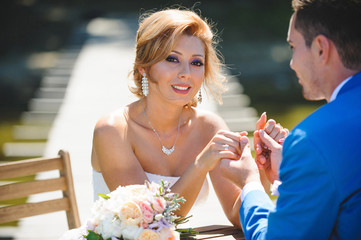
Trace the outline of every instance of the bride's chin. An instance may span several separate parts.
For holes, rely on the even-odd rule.
[[[180,98],[182,99],[178,98],[173,100],[174,104],[178,105],[179,106],[183,106],[188,104],[193,101],[191,100],[194,98],[190,98],[188,97],[186,98]]]

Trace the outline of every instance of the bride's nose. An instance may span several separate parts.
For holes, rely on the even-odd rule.
[[[182,66],[178,74],[178,77],[182,79],[187,80],[191,77],[191,70],[189,65],[187,64],[182,64]]]

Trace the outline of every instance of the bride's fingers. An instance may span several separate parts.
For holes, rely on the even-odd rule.
[[[233,143],[227,142],[229,143],[222,143],[218,145],[218,151],[221,153],[231,154],[228,156],[232,156],[232,158],[236,158],[240,156],[240,148],[237,142],[237,146],[232,145],[235,143],[231,142]]]
[[[221,136],[225,136],[223,137],[231,139],[237,142],[239,141],[240,136],[244,136],[248,135],[248,132],[244,131],[240,133],[233,132],[229,131],[222,130],[217,133]]]
[[[217,136],[212,140],[215,142],[219,144],[219,145],[228,145],[233,147],[226,150],[230,150],[236,153],[240,153],[239,139],[240,137],[239,133],[233,133],[229,132],[227,133],[221,134],[217,134]],[[225,146],[223,146],[224,149]],[[243,134],[245,134],[244,132]]]
[[[220,144],[219,151],[229,151],[234,152],[235,148],[234,146],[233,148],[233,146],[226,143],[222,144]]]

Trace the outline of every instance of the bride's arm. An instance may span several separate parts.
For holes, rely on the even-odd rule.
[[[239,210],[241,205],[241,201],[240,197],[241,193],[241,189],[239,188],[223,176],[220,168],[218,163],[217,166],[211,171],[209,173],[211,181],[218,199],[219,200],[223,210],[229,221],[235,226],[241,228],[241,225],[239,215]],[[218,128],[230,130],[226,124],[223,119],[220,119]],[[237,134],[237,144],[239,144],[240,134]],[[240,155],[242,151],[238,148],[239,153]],[[238,154],[238,160],[240,157]]]
[[[127,123],[122,116],[110,115],[99,120],[96,125],[93,138],[92,165],[95,170],[102,173],[104,179],[110,191],[115,190],[119,185],[144,184],[144,182],[147,178],[143,169],[135,155],[126,134]]]
[[[179,215],[184,216],[189,212],[195,201],[202,187],[206,177],[207,173],[216,167],[222,158],[233,159],[238,159],[239,155],[236,153],[238,146],[237,138],[238,140],[239,136],[237,133],[233,133],[228,131],[220,130],[215,135],[195,160],[186,170],[177,182],[172,188],[172,192],[178,193],[187,200],[184,205],[183,203],[180,210],[176,213]],[[225,144],[229,144],[229,149],[227,152],[225,149]],[[233,151],[232,153],[231,148]]]
[[[172,191],[178,193],[186,199],[186,203],[182,205],[180,211],[176,214],[184,216],[187,214],[193,205],[201,189],[206,177],[206,174],[217,166],[219,162],[222,158],[234,159],[238,159],[240,150],[239,145],[239,134],[220,129],[228,129],[222,118],[212,113],[205,113],[203,116],[202,124],[199,124],[204,127],[196,130],[200,132],[200,135],[205,136],[207,142],[196,158],[189,166],[178,181],[172,188]],[[226,150],[226,145],[229,145],[229,150]],[[198,142],[201,144],[202,140]]]

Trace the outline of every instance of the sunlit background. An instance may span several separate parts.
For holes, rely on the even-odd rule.
[[[284,126],[291,129],[306,116],[324,102],[307,102],[302,98],[301,91],[294,73],[289,69],[290,52],[286,39],[289,18],[292,13],[290,1],[266,0],[181,1],[139,0],[127,1],[115,0],[111,1],[87,0],[73,0],[69,1],[61,0],[7,0],[2,2],[0,10],[1,25],[0,48],[0,161],[5,159],[1,146],[6,142],[13,141],[13,126],[19,123],[20,114],[28,108],[30,99],[34,96],[45,71],[56,63],[58,53],[74,38],[74,29],[81,28],[92,19],[99,17],[123,17],[136,18],[143,12],[149,10],[157,10],[179,4],[185,7],[194,9],[204,17],[208,18],[218,30],[217,34],[222,39],[219,49],[223,54],[230,73],[237,76],[245,91],[251,100],[251,106],[257,109],[258,114],[266,111],[269,117],[274,118]],[[76,44],[82,45],[82,38],[78,36]]]

